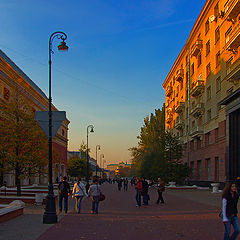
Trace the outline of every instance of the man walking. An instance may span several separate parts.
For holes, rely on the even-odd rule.
[[[68,210],[68,197],[70,194],[70,186],[68,182],[67,183],[67,178],[68,177],[64,176],[58,186],[59,194],[59,213],[63,212],[62,211],[62,202],[64,198],[64,210],[66,214]]]

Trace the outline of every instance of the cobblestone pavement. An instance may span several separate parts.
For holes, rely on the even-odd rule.
[[[71,200],[70,214],[64,216],[59,222],[45,231],[37,240],[64,239],[79,240],[83,239],[90,240],[101,240],[106,239],[123,240],[133,239],[143,240],[178,240],[182,239],[187,240],[218,240],[223,238],[223,225],[221,221],[218,217],[218,213],[220,208],[221,194],[212,194],[206,190],[167,190],[164,195],[166,203],[158,205],[155,203],[157,196],[156,190],[150,189],[150,206],[135,207],[135,189],[130,187],[128,192],[123,191],[119,192],[116,185],[103,184],[102,189],[106,196],[106,200],[100,203],[99,215],[94,215],[90,214],[91,200],[85,198],[82,203],[82,209],[81,214],[76,214],[73,209],[73,200]]]

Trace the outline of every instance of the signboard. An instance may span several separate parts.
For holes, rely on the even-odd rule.
[[[49,138],[49,111],[36,111],[35,114],[35,119],[39,124],[42,129],[48,138]],[[66,112],[64,111],[52,111],[52,138],[55,136],[59,128],[64,120],[66,120]]]

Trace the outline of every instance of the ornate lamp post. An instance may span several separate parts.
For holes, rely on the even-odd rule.
[[[100,175],[102,178],[102,158],[104,158],[104,154],[101,154],[100,157]]]
[[[86,170],[87,168],[86,177],[86,183],[87,181],[86,187],[86,191],[88,191],[89,187],[89,163],[88,148],[88,138],[89,128],[91,129],[90,132],[92,133],[94,132],[93,128],[94,130],[94,126],[93,125],[89,125],[87,128],[87,147],[86,154],[87,166]]]
[[[62,40],[58,48],[61,51],[66,51],[68,50],[68,46],[66,45],[65,40],[67,39],[67,35],[63,32],[55,32],[50,36],[49,41],[49,137],[48,141],[49,145],[49,179],[48,192],[46,206],[45,211],[43,217],[43,223],[46,224],[52,224],[57,222],[56,206],[54,192],[53,193],[52,172],[52,108],[51,103],[52,105],[51,88],[51,65],[52,63],[51,58],[51,54],[53,54],[52,45],[54,38],[57,38]]]
[[[97,151],[100,150],[100,145],[97,145],[96,148],[96,178],[97,176],[98,171],[97,162]]]

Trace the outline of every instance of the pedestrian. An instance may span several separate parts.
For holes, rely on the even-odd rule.
[[[159,204],[160,200],[163,205],[164,201],[164,200],[162,195],[165,190],[165,184],[161,178],[158,178],[157,190],[158,194],[158,198],[156,204]]]
[[[237,237],[240,231],[239,221],[237,215],[238,212],[237,207],[239,196],[237,192],[236,184],[234,183],[227,183],[225,187],[222,194],[222,212],[224,227],[225,227],[224,240],[235,240]],[[231,230],[231,225],[233,225],[234,232],[232,234],[230,238]]]
[[[142,191],[143,201],[143,205],[148,205],[149,196],[148,191],[149,185],[145,178],[143,178],[142,183]]]
[[[124,190],[127,191],[128,189],[128,179],[126,177],[124,180]]]
[[[140,207],[141,205],[141,201],[142,187],[142,183],[140,178],[138,177],[136,180],[136,188],[135,186],[136,192],[136,200],[137,204],[136,207]]]
[[[81,209],[81,203],[84,196],[88,197],[84,184],[81,182],[81,178],[79,177],[77,177],[77,183],[75,183],[72,191],[72,198],[75,198],[76,202],[75,207],[76,212],[79,213],[80,213]]]
[[[67,178],[68,177],[64,176],[58,186],[59,194],[59,213],[63,212],[62,211],[62,202],[64,198],[64,210],[66,214],[68,210],[68,197],[70,194],[70,186],[68,182],[67,183]]]
[[[122,185],[122,179],[118,179],[117,181],[118,185],[118,190],[121,191]]]
[[[99,185],[97,180],[96,179],[92,182],[94,183],[90,186],[88,194],[92,201],[92,208],[91,213],[93,214],[95,214],[93,213],[98,214],[99,201],[99,197],[101,192],[100,185]]]

